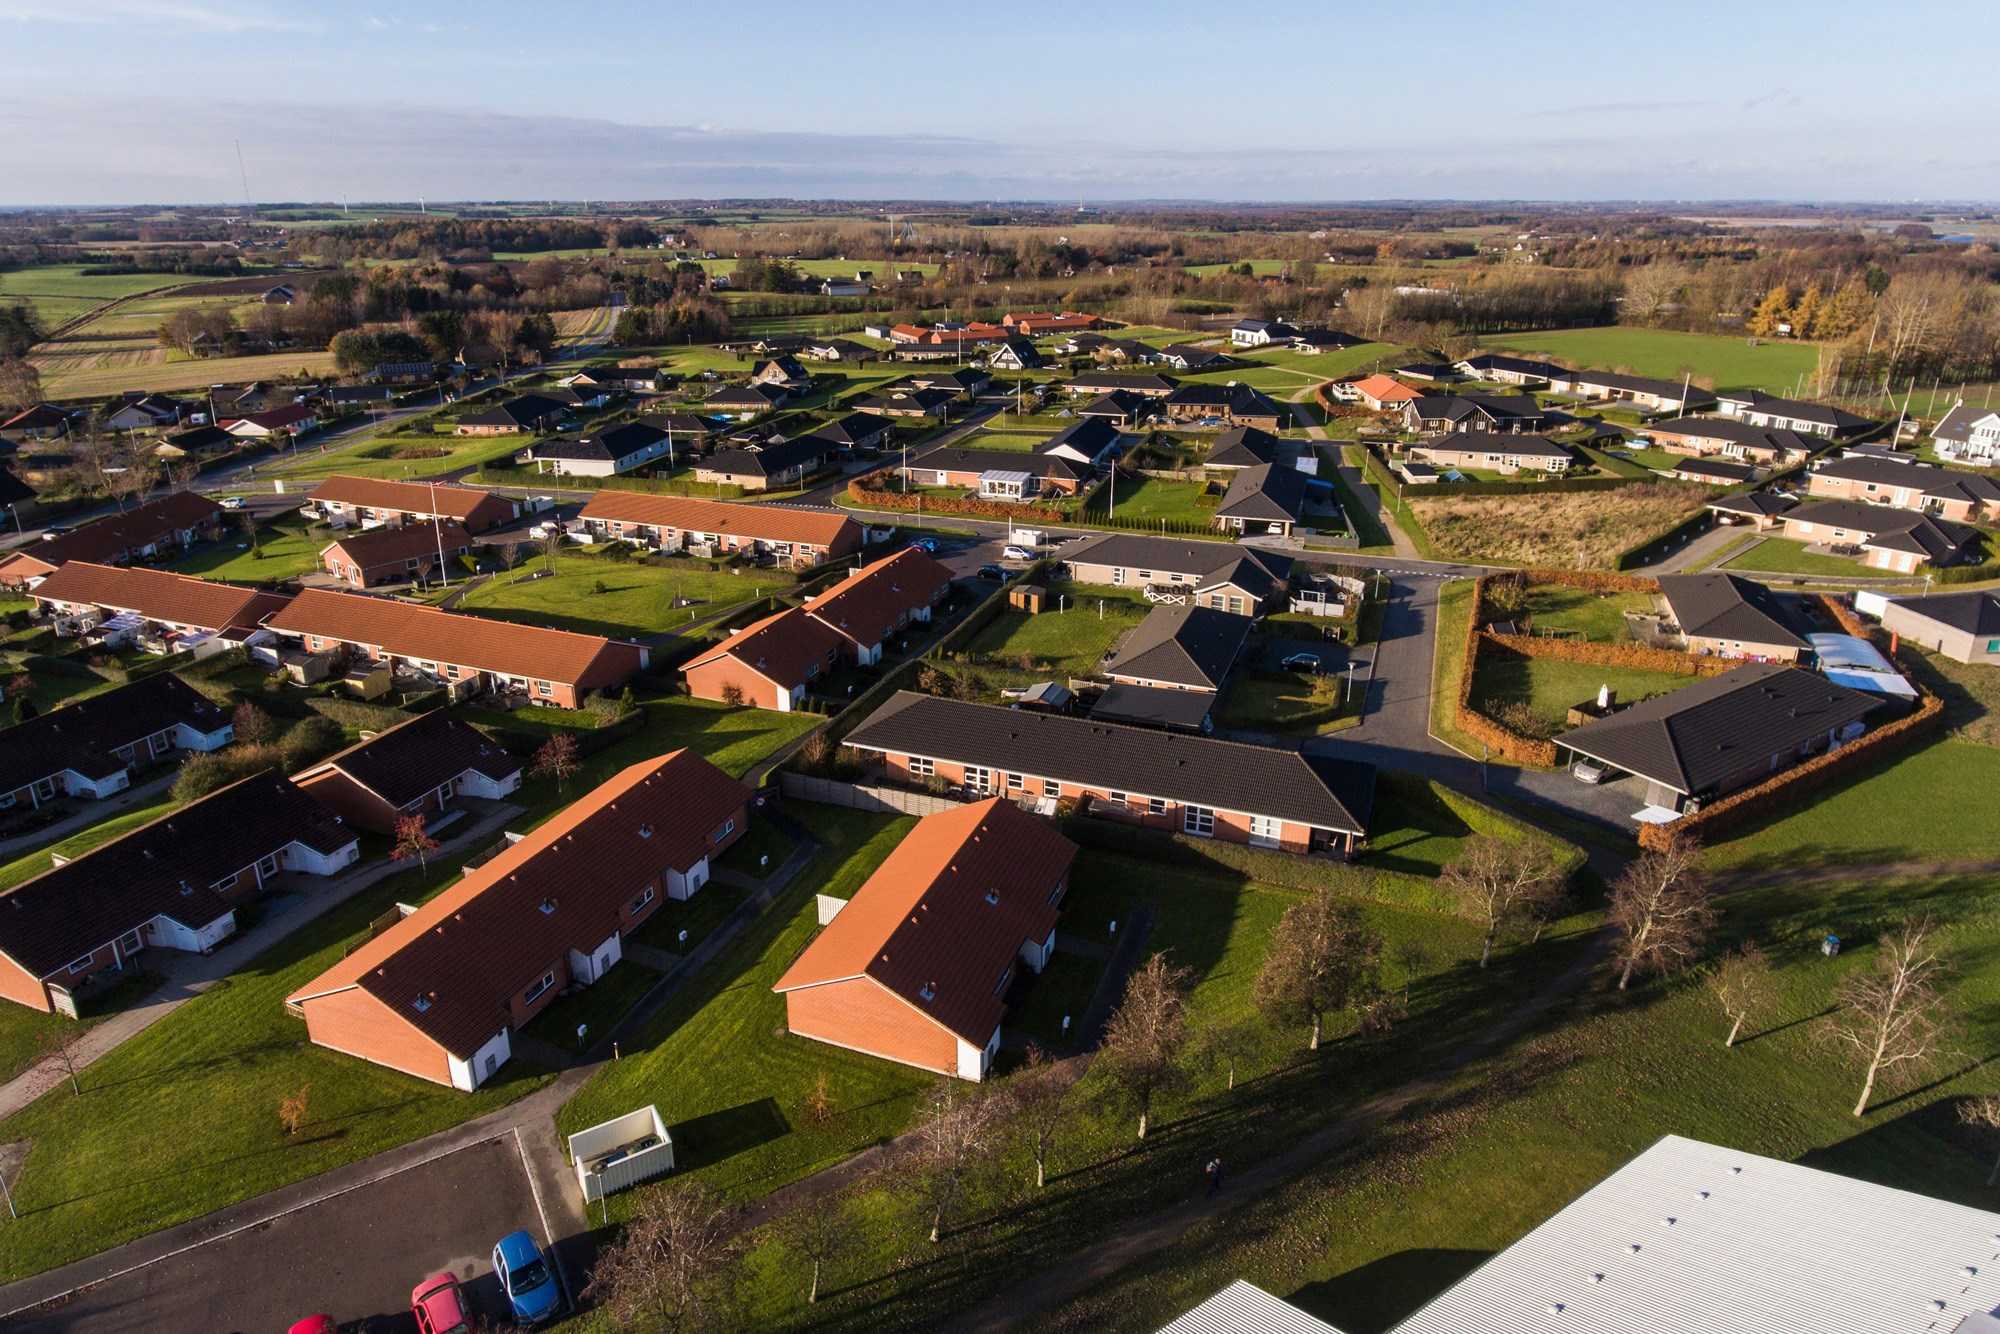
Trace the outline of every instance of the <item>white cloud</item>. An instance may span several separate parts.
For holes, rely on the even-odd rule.
[[[318,23],[261,9],[193,3],[182,0],[0,0],[0,19],[20,22],[99,25],[133,23],[158,23],[224,33],[319,31]]]

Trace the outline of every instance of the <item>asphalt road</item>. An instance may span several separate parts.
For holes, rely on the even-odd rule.
[[[431,1273],[448,1269],[459,1277],[476,1312],[500,1324],[507,1305],[489,1264],[492,1244],[521,1227],[544,1241],[544,1228],[514,1137],[509,1133],[255,1227],[214,1240],[88,1289],[55,1309],[14,1317],[7,1327],[22,1334],[197,1334],[274,1334],[308,1313],[334,1315],[343,1331],[401,1334],[417,1329],[408,1305],[413,1286]]]

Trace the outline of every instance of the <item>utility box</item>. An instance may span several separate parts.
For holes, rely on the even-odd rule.
[[[568,1136],[568,1147],[585,1204],[671,1171],[674,1167],[673,1144],[655,1105],[649,1105]]]

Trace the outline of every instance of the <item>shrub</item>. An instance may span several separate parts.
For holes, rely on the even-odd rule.
[[[288,728],[278,742],[279,757],[286,772],[293,772],[342,747],[346,738],[341,727],[329,718],[316,714],[298,721]]]

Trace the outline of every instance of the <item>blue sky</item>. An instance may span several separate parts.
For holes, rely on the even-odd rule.
[[[2000,197],[1999,3],[1619,3],[1233,3],[934,5],[738,4],[290,4],[269,0],[0,0],[0,205],[240,199],[233,142],[240,139],[256,199],[620,198],[750,196],[1331,201],[1380,198],[1978,200]]]

